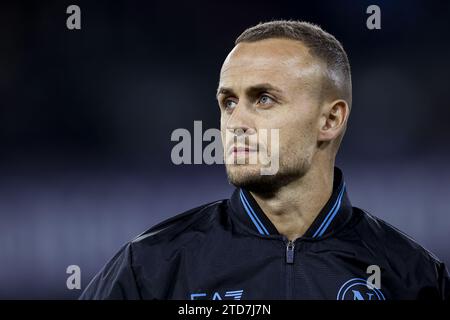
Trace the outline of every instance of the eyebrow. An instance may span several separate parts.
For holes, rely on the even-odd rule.
[[[260,84],[254,85],[246,89],[246,94],[251,95],[259,92],[268,91],[276,92],[281,94],[283,91],[279,88],[268,83],[264,83]],[[225,95],[234,93],[233,89],[228,87],[219,87],[217,91],[216,97],[217,99],[219,95],[223,94]]]

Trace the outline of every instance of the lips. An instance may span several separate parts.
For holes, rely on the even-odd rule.
[[[228,154],[238,154],[243,153],[248,154],[246,153],[256,152],[257,150],[258,149],[249,147],[241,146],[233,146],[228,149]]]

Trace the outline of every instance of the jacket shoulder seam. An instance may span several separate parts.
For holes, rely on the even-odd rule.
[[[157,235],[161,235],[179,225],[184,222],[188,222],[192,221],[192,218],[197,216],[200,217],[207,211],[207,209],[212,207],[223,202],[225,200],[220,200],[202,205],[166,219],[155,225],[149,229],[139,235],[129,242],[136,243],[141,241],[147,238],[152,237]]]

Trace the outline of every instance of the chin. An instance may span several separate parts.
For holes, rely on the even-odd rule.
[[[253,181],[257,181],[261,178],[260,167],[256,165],[233,165],[235,164],[226,166],[226,170],[229,182],[238,187],[242,187],[248,183]]]
[[[243,188],[249,191],[252,191],[258,193],[271,193],[276,192],[280,188],[288,183],[294,177],[285,177],[281,174],[271,175],[261,175],[261,170],[260,166],[254,165],[232,165],[226,167],[228,179],[229,183],[239,188]]]

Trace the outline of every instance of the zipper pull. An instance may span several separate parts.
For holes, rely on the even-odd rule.
[[[293,241],[291,240],[290,240],[287,245],[286,250],[286,263],[291,264],[295,263],[294,262],[294,252],[295,245]]]

